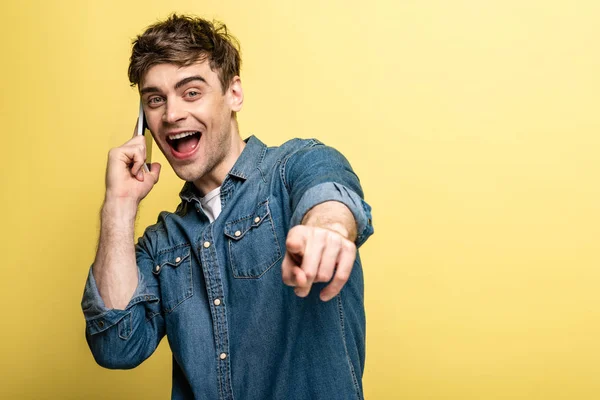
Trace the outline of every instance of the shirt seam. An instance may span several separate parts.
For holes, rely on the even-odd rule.
[[[301,148],[297,149],[298,150],[292,152],[285,157],[281,161],[280,176],[289,196],[290,192],[290,188],[288,182],[286,178],[286,174],[287,164],[290,158],[295,155],[302,150],[320,145],[324,145],[316,139],[308,139]]]
[[[347,362],[349,367],[355,391],[356,391],[357,399],[362,399],[355,370],[348,352],[347,345],[345,328],[344,319],[345,321],[342,302],[341,293],[336,296],[340,321],[340,325],[342,333],[342,340]]]

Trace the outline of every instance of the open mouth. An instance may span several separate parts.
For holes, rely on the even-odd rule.
[[[175,134],[168,136],[166,140],[168,144],[172,149],[176,155],[180,156],[189,155],[195,151],[200,141],[201,133],[197,131],[188,131]]]

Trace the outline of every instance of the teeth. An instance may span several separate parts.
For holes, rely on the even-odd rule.
[[[180,139],[185,137],[190,136],[196,133],[195,131],[189,131],[187,132],[183,132],[173,135],[169,136],[169,139],[174,140]]]

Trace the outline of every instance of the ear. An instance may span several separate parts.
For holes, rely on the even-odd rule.
[[[227,94],[229,102],[230,107],[233,112],[239,112],[242,108],[244,98],[243,91],[241,83],[241,80],[239,76],[235,76],[232,80],[228,89],[228,93]]]

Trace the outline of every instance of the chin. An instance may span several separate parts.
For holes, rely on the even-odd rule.
[[[172,168],[176,175],[182,180],[189,182],[193,182],[201,178],[203,174],[199,173],[201,172],[194,168],[193,169],[193,165],[181,166],[180,165],[176,166],[171,165]]]
[[[182,180],[188,182],[194,182],[201,178],[203,176],[202,175],[190,173],[180,172],[175,171],[176,175]]]

